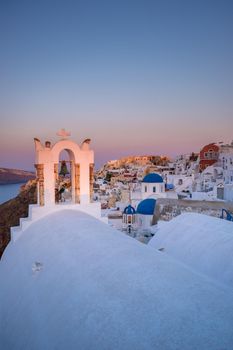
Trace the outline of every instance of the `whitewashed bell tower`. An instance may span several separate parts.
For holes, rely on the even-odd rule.
[[[68,152],[70,159],[71,183],[71,203],[74,205],[90,205],[93,192],[94,172],[94,152],[90,148],[90,139],[84,140],[81,146],[69,139],[70,134],[63,129],[56,134],[61,138],[58,142],[52,145],[50,141],[46,141],[44,145],[42,144],[40,140],[36,138],[34,139],[35,143],[36,156],[35,163],[38,185],[38,204],[41,206],[45,206],[50,207],[55,205],[55,188],[58,177],[59,161],[59,155],[64,149]]]
[[[63,129],[57,133],[60,140],[53,145],[48,140],[43,144],[38,138],[34,138],[36,155],[35,159],[35,163],[37,183],[37,204],[30,204],[29,209],[28,218],[20,218],[20,226],[11,227],[11,236],[12,242],[15,242],[28,227],[34,222],[48,215],[60,211],[62,216],[64,210],[70,210],[81,211],[96,218],[97,219],[107,223],[107,219],[101,216],[101,206],[99,202],[92,202],[94,178],[94,152],[90,148],[90,139],[85,139],[80,146],[69,139],[70,134]],[[67,151],[69,156],[70,172],[70,179],[68,179],[68,184],[70,188],[71,200],[64,202],[56,201],[55,197],[57,185],[60,181],[59,176],[59,156],[63,149]]]

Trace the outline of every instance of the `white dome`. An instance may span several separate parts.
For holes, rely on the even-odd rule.
[[[74,211],[65,210],[58,213],[52,214],[32,224],[15,243],[8,246],[0,264],[0,277],[1,281],[0,296],[0,335],[2,350],[36,350],[93,349],[97,350],[132,349],[218,349],[223,348],[230,349],[233,342],[232,326],[233,318],[233,295],[231,290],[216,284],[204,276],[197,274],[164,254],[121,233],[85,214]]]
[[[233,288],[233,260],[232,256],[233,248],[233,223],[228,221],[217,218],[195,213],[186,213],[178,216],[172,220],[163,224],[156,234],[148,244],[158,249],[163,248],[168,254],[201,273],[208,275],[216,280]]]

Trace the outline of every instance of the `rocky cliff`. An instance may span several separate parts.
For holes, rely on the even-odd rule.
[[[35,204],[37,199],[36,190],[36,180],[29,180],[26,184],[21,186],[20,192],[18,196],[0,205],[0,258],[3,252],[10,240],[10,227],[19,225],[19,219],[23,217],[28,217],[28,208],[29,204]]]
[[[35,179],[35,173],[27,171],[15,169],[1,168],[0,169],[0,185],[3,184],[7,184],[22,183],[32,179]]]

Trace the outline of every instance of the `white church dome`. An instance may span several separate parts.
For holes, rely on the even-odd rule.
[[[134,350],[175,349],[225,349],[230,349],[233,342],[232,324],[233,320],[233,295],[231,290],[216,284],[210,279],[196,273],[160,252],[135,240],[89,216],[78,211],[64,210],[51,214],[31,224],[18,240],[8,246],[0,263],[0,278],[1,282],[0,295],[0,331],[1,349],[8,350],[60,350],[69,349]]]

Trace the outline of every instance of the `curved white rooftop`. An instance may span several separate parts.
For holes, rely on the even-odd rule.
[[[8,246],[0,264],[0,278],[1,282],[0,295],[0,335],[1,345],[4,350],[25,349],[36,350],[83,349],[120,350],[179,349],[232,349],[233,339],[232,327],[233,319],[233,294],[230,288],[216,284],[211,280],[192,271],[164,254],[117,231],[84,213],[67,210],[47,216],[32,224],[15,243]]]
[[[207,275],[220,282],[233,287],[233,223],[228,221],[205,215],[193,213],[185,213],[166,223],[162,223],[161,227],[148,244],[158,249],[163,249],[163,252],[177,259],[199,272]]]

